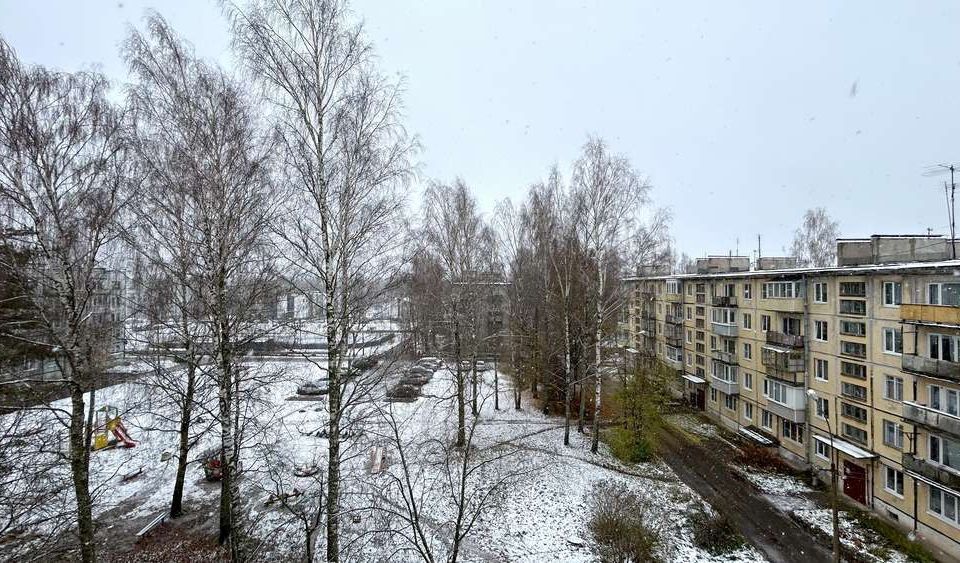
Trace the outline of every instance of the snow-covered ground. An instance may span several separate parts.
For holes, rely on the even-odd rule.
[[[529,405],[514,410],[507,381],[501,375],[499,412],[489,397],[493,372],[484,373],[480,416],[470,441],[476,470],[471,472],[469,492],[494,492],[462,545],[463,561],[593,561],[587,507],[594,485],[602,481],[620,481],[648,504],[647,520],[660,533],[664,558],[671,561],[762,561],[762,555],[750,546],[717,558],[694,546],[687,517],[704,503],[661,462],[624,466],[603,447],[597,455],[590,452],[588,439],[571,429],[571,446],[562,445],[562,420],[546,417]],[[441,557],[448,550],[454,506],[444,488],[444,479],[458,471],[437,461],[436,454],[452,441],[456,425],[452,375],[443,369],[423,389],[423,396],[413,403],[387,403],[382,400],[383,384],[372,390],[377,400],[360,404],[350,412],[345,426],[350,437],[344,441],[344,506],[351,516],[343,518],[344,537],[354,540],[349,547],[358,559],[417,560],[400,532],[404,530],[401,489],[404,474],[389,420],[394,420],[407,453],[409,482],[422,507],[424,535],[431,548]],[[253,526],[250,533],[268,542],[261,555],[268,559],[290,559],[300,553],[304,535],[291,514],[276,504],[266,505],[270,491],[301,492],[299,508],[315,506],[323,487],[317,476],[296,477],[295,469],[313,466],[325,468],[328,443],[320,432],[327,424],[326,401],[288,401],[300,381],[320,377],[320,367],[308,361],[250,361],[248,368],[259,377],[250,408],[256,422],[246,432],[241,489]],[[162,391],[132,381],[97,391],[96,402],[117,407],[137,447],[93,452],[91,459],[91,484],[97,492],[95,515],[110,515],[109,527],[123,519],[145,518],[166,511],[172,494],[175,460],[162,461],[164,452],[176,452],[177,438]],[[188,468],[184,497],[189,506],[205,505],[214,514],[220,485],[204,481],[199,463]],[[378,447],[385,449],[388,465],[383,473],[369,473],[370,451]],[[217,444],[219,428],[211,427],[201,434],[194,455]],[[37,412],[35,422],[56,426],[49,412]],[[143,473],[125,483],[120,478],[143,467]],[[374,529],[394,529],[395,533],[370,532]],[[69,410],[69,403],[61,400],[56,406]]]

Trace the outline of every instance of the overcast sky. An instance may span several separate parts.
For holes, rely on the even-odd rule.
[[[960,2],[639,2],[427,1],[355,0],[354,11],[364,19],[385,71],[405,76],[407,125],[422,139],[421,176],[448,180],[460,175],[474,190],[487,211],[504,196],[516,199],[556,161],[566,171],[589,133],[602,136],[651,180],[655,204],[672,209],[672,233],[680,249],[694,256],[737,250],[748,253],[762,234],[764,255],[782,252],[807,207],[825,206],[847,236],[948,230],[941,179],[922,176],[929,164],[960,161]],[[226,22],[213,0],[30,1],[0,0],[0,33],[26,61],[71,70],[96,66],[118,83],[127,78],[117,51],[129,25],[140,25],[146,7],[155,7],[202,55],[233,67]]]

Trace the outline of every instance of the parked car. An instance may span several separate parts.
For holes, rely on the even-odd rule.
[[[419,359],[417,363],[418,365],[427,366],[434,370],[436,370],[440,368],[442,364],[441,359],[434,357],[424,357]]]
[[[487,365],[484,361],[480,360],[479,360],[475,362],[475,367],[477,371],[485,371],[489,369]]]
[[[434,369],[430,367],[422,365],[418,365],[411,367],[408,371],[408,373],[414,374],[433,375]]]
[[[329,393],[329,385],[327,380],[314,380],[312,381],[307,381],[299,385],[297,389],[298,394],[311,396],[316,395],[323,395]]]

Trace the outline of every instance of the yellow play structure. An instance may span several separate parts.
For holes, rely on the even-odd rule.
[[[92,448],[94,451],[112,447],[121,446],[127,448],[134,447],[137,443],[132,440],[119,415],[118,408],[105,405],[97,410],[94,428],[94,436]],[[114,439],[109,438],[112,433]]]

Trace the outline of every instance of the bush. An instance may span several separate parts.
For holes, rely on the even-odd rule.
[[[600,561],[612,563],[636,563],[659,560],[657,551],[660,545],[659,531],[648,526],[646,521],[647,508],[639,497],[622,484],[608,481],[602,481],[594,486],[589,507],[589,519],[588,526],[594,541],[594,550]]]
[[[909,560],[924,563],[932,563],[936,561],[933,555],[922,545],[909,539],[902,531],[892,524],[875,516],[857,509],[848,511],[861,527],[872,530],[881,536],[900,551],[907,556]],[[873,553],[876,555],[883,557],[878,553]]]
[[[783,473],[787,473],[791,474],[795,473],[782,459],[774,448],[761,447],[754,444],[746,443],[741,445],[735,457],[737,462],[749,467]]]
[[[700,510],[693,513],[689,519],[692,527],[694,544],[699,547],[714,555],[721,555],[737,550],[745,544],[745,540],[725,517],[717,513],[710,514],[704,510]]]
[[[617,427],[608,429],[604,432],[603,437],[604,441],[610,446],[611,452],[615,457],[624,462],[629,463],[636,463],[648,461],[652,458],[654,449],[649,439],[634,431],[620,427]]]

